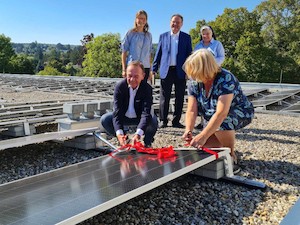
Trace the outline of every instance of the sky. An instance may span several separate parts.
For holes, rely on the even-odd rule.
[[[223,14],[225,8],[236,9],[242,7],[246,7],[248,11],[252,11],[264,0],[0,0],[0,33],[10,38],[12,43],[29,43],[34,42],[52,44],[62,44],[81,45],[80,40],[87,34],[93,33],[95,37],[107,33],[119,33],[122,39],[126,32],[133,27],[136,12],[140,10],[145,10],[148,14],[148,22],[154,43],[157,43],[160,34],[170,30],[170,19],[172,15],[178,13],[182,15],[184,19],[183,26],[181,30],[188,33],[191,29],[196,27],[196,22],[205,19],[207,22],[215,20],[217,16]]]

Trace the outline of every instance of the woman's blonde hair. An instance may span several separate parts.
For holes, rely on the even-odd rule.
[[[146,21],[147,21],[148,21],[148,17],[147,12],[143,10],[139,10],[136,14],[134,22],[134,28],[131,30],[136,31],[137,31],[137,27],[136,20],[138,17],[138,16],[143,15],[145,15],[146,19]],[[146,33],[149,31],[149,26],[148,22],[145,23],[147,24],[144,25],[143,32]]]
[[[198,82],[204,82],[210,80],[212,80],[215,76],[220,70],[220,68],[216,62],[214,57],[212,53],[209,50],[205,49],[198,49],[200,50],[196,50],[193,54],[188,57],[183,66],[183,68],[189,78],[194,80]]]

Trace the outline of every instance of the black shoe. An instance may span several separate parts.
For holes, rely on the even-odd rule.
[[[161,125],[160,123],[159,128],[166,128],[167,126],[167,122],[161,122]]]
[[[179,128],[185,128],[185,126],[178,122],[179,123],[174,123],[173,122],[172,127]]]
[[[200,123],[194,128],[199,130],[203,129],[203,125]]]
[[[233,165],[233,173],[234,175],[238,174],[241,170],[240,165],[239,167],[238,161],[239,160],[235,159],[232,158],[233,163],[232,167]]]

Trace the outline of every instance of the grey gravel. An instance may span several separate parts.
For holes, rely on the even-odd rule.
[[[241,159],[240,164],[243,170],[239,175],[265,183],[267,186],[266,190],[251,189],[222,181],[212,180],[188,174],[104,212],[81,223],[82,225],[107,224],[124,224],[128,225],[139,224],[153,224],[157,225],[166,224],[259,224],[279,224],[300,196],[300,117],[294,117],[286,115],[258,114],[250,125],[237,132],[236,150]],[[87,151],[66,147],[59,143],[49,142],[26,146],[0,151],[0,180],[1,184],[76,163],[99,156],[100,152],[91,150]],[[183,130],[170,127],[163,129],[159,129],[153,147],[159,147],[169,145],[176,147],[183,147],[181,137]],[[116,139],[112,138],[111,142],[116,144]],[[181,122],[185,123],[183,118]]]

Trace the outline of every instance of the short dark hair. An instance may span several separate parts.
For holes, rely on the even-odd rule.
[[[176,16],[180,17],[183,23],[183,16],[179,14],[173,14],[171,17],[171,19]]]

